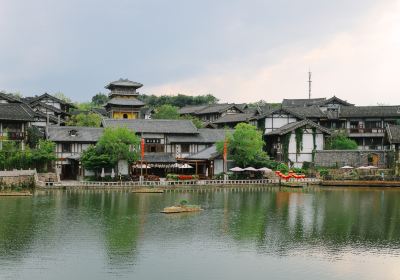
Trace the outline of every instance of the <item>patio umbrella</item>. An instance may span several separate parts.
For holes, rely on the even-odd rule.
[[[146,169],[150,169],[151,167],[145,164],[140,165],[142,164],[137,164],[132,167],[140,169],[141,168]]]
[[[355,169],[362,170],[367,170],[370,168],[366,166],[361,166]]]
[[[354,169],[354,167],[350,166],[344,166],[339,169]]]
[[[111,177],[111,178],[115,178],[115,173],[114,168],[112,168]]]
[[[180,168],[181,165],[177,163],[176,163],[171,166],[174,168]]]
[[[103,167],[102,169],[100,177],[101,175],[101,178],[103,178],[105,177],[105,172]]]
[[[193,167],[185,163],[185,164],[182,165],[178,168],[185,169],[193,168]]]
[[[228,170],[235,172],[240,172],[245,170],[239,167],[235,167]]]
[[[246,171],[258,171],[258,170],[252,167],[247,167],[243,169]]]
[[[258,171],[267,172],[272,172],[272,170],[266,167],[262,167],[262,168],[257,169]]]

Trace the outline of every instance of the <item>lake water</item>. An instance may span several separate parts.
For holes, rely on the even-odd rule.
[[[350,189],[280,190],[276,188],[254,189],[228,189],[217,191],[170,192],[163,194],[133,194],[128,192],[72,191],[56,191],[37,193],[32,197],[0,197],[0,279],[175,279],[308,279],[400,279],[400,190],[390,189]],[[176,203],[184,198],[193,204],[201,204],[205,210],[199,213],[166,215],[158,212],[165,207]]]

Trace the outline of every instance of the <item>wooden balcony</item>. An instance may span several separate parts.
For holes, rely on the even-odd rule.
[[[25,132],[2,132],[4,133],[0,133],[0,139],[3,140],[24,140],[26,135]]]

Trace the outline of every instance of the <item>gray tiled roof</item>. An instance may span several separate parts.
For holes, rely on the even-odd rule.
[[[109,105],[129,106],[143,106],[146,104],[141,101],[135,98],[125,98],[113,97],[107,102],[106,106]]]
[[[103,134],[103,128],[86,127],[66,126],[48,126],[48,139],[55,142],[77,142],[92,143],[96,143]],[[76,136],[71,136],[70,131],[76,131]]]
[[[182,114],[192,114],[199,115],[216,113],[220,113],[225,111],[233,107],[236,107],[240,112],[244,111],[240,108],[243,106],[238,106],[235,104],[230,104],[224,103],[226,104],[212,104],[208,105],[190,106],[186,106],[180,109],[179,108],[179,113]]]
[[[354,104],[349,103],[346,101],[339,98],[335,96],[334,96],[330,98],[325,100],[318,103],[317,105],[320,106],[331,103],[340,104],[344,106],[353,106]]]
[[[132,120],[124,119],[103,119],[102,123],[104,127],[126,127],[138,133],[155,133],[178,134],[189,134],[198,133],[197,129],[194,125],[191,120],[171,120],[147,119],[130,119]]]
[[[144,157],[144,161],[148,163],[175,163],[177,162],[175,157],[171,154],[167,153],[145,153]]]
[[[23,100],[25,100],[30,103],[32,103],[36,101],[40,101],[41,99],[48,98],[53,100],[61,104],[68,105],[72,107],[74,107],[76,106],[72,104],[60,99],[53,96],[47,93],[45,93],[39,96],[32,97],[28,97]]]
[[[67,113],[51,105],[49,105],[43,102],[39,101],[34,101],[30,103],[30,106],[33,108],[38,107],[42,107],[52,111],[56,113],[62,114],[63,113]]]
[[[46,121],[47,121],[47,115],[44,113],[40,111],[35,111],[35,116],[42,118]],[[58,118],[54,116],[49,114],[48,117],[49,115],[49,121],[55,124],[59,123],[58,122]],[[60,119],[60,123],[64,123],[66,122],[62,119]]]
[[[396,105],[398,106],[345,106],[341,107],[340,113],[340,117],[348,118],[351,117],[389,117],[400,118],[400,105]]]
[[[193,114],[207,107],[209,105],[200,105],[196,106],[186,106],[179,109],[179,113],[182,114]]]
[[[35,113],[29,106],[24,103],[0,103],[0,120],[5,120],[24,121],[28,121],[26,122],[33,121],[35,114]]]
[[[111,82],[104,88],[111,89],[116,86],[117,87],[132,87],[137,89],[143,86],[143,84],[131,81],[127,79],[122,79],[122,78],[116,81]]]
[[[333,133],[328,129],[323,127],[317,124],[316,123],[306,119],[307,120],[302,120],[297,122],[293,122],[285,125],[281,127],[270,132],[266,133],[266,135],[284,135],[288,133],[289,132],[293,131],[298,128],[308,125],[317,129],[325,133],[329,134]]]
[[[10,94],[8,94],[4,92],[0,92],[0,99],[4,99],[5,100],[9,103],[20,103],[23,102],[15,98]]]
[[[213,145],[209,147],[204,149],[197,153],[189,156],[184,159],[193,160],[210,160],[215,158],[219,156],[219,154],[217,151],[216,145]]]
[[[242,111],[239,107],[234,104],[212,104],[196,112],[196,114],[200,115],[204,114],[219,113],[223,112],[233,107],[237,108],[240,111]]]
[[[321,102],[326,100],[326,98],[314,98],[312,99],[283,99],[282,103],[282,107],[305,107],[320,103]]]
[[[322,118],[327,116],[321,110],[318,106],[312,105],[313,106],[303,107],[295,107],[285,108],[287,111],[293,113],[296,117],[296,115],[301,116],[305,118]]]
[[[398,125],[387,125],[386,130],[387,128],[388,139],[390,143],[395,144],[400,144],[400,126]]]
[[[103,116],[107,116],[107,111],[103,108],[92,108],[91,110],[94,112],[99,114]]]
[[[227,123],[232,123],[247,122],[250,118],[254,117],[254,113],[239,113],[237,114],[226,114],[215,121],[212,123],[216,124]]]
[[[233,133],[233,130],[217,129],[212,129],[204,128],[198,130],[198,134],[188,135],[187,136],[175,135],[168,136],[168,143],[204,143],[208,144],[215,143],[219,141],[224,140],[227,134],[229,133]]]

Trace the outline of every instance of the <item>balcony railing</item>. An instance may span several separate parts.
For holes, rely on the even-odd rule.
[[[25,139],[25,132],[2,132],[4,133],[0,133],[0,139],[3,140],[21,140]]]
[[[352,128],[348,129],[348,131],[350,134],[353,133],[383,133],[386,131],[382,128]]]

